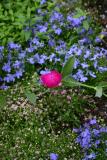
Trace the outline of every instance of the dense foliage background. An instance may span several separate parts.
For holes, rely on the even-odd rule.
[[[100,2],[96,1],[87,1],[51,0],[15,0],[17,1],[2,0],[0,3],[0,130],[0,159],[5,160],[24,160],[31,159],[44,160],[48,159],[55,160],[86,160],[91,159],[102,160],[106,160],[107,156],[107,129],[106,125],[107,119],[107,101],[105,97],[107,97],[107,47],[106,42],[107,34],[106,29],[102,27],[102,21],[99,20],[101,9],[105,7],[102,4],[98,12],[96,5]],[[50,88],[43,86],[43,82],[41,82],[41,76],[51,72],[51,70],[55,70],[61,74],[62,74],[62,80],[60,85],[56,88]],[[94,9],[90,9],[91,4]]]

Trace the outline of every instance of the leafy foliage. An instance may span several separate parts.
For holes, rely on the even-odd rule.
[[[26,0],[20,1],[22,0],[16,0],[14,3],[14,0],[8,1],[9,0],[5,0],[0,2],[0,23],[0,45],[4,45],[8,42],[14,41],[19,43],[19,42],[23,43],[31,37],[31,31],[26,31],[26,27],[30,26],[35,23],[35,19],[34,15],[35,11],[39,4],[40,3],[33,1],[35,0]]]

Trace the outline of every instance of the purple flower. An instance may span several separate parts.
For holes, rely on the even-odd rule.
[[[22,64],[20,61],[16,60],[13,64],[13,67],[16,69],[20,68]]]
[[[91,77],[96,78],[96,76],[94,72],[90,71],[88,72]]]
[[[95,143],[95,147],[97,148],[100,143],[100,140],[96,140]]]
[[[86,52],[84,56],[85,59],[89,58],[89,57],[91,54],[90,50],[86,50]]]
[[[6,63],[5,63],[2,68],[2,70],[9,73],[11,70],[10,62]]]
[[[21,45],[16,44],[16,43],[11,42],[8,44],[9,48],[10,49],[14,49],[18,50],[21,49]]]
[[[15,77],[19,79],[21,76],[22,78],[23,72],[21,69],[15,72],[17,73],[14,74],[14,78]]]
[[[102,40],[101,41],[100,37],[96,37],[95,41],[96,43],[100,43]]]
[[[31,53],[35,50],[34,49],[31,45],[31,47],[27,48],[27,52]]]
[[[37,27],[39,30],[39,32],[46,32],[47,30],[47,26],[45,25],[38,25]]]
[[[4,81],[3,80],[3,79],[0,75],[0,82]]]
[[[92,132],[94,135],[95,136],[99,136],[100,131],[97,129],[93,129]]]
[[[4,48],[4,46],[0,46],[0,52],[3,52]]]
[[[45,1],[47,0],[41,0],[40,4],[42,5],[47,2]]]
[[[4,85],[0,86],[0,89],[5,90],[7,90],[9,87],[7,85],[3,84]]]
[[[18,58],[21,59],[25,58],[26,54],[26,51],[22,51],[22,52],[18,54]]]
[[[53,38],[53,41],[51,38],[48,42],[49,46],[51,47],[55,46],[55,42]]]
[[[67,21],[70,22],[73,27],[77,27],[81,25],[82,20],[79,16],[79,18],[75,18],[70,15],[67,16]]]
[[[91,41],[90,42],[89,38],[85,37],[83,39],[79,40],[79,42],[81,45],[85,44],[89,44]]]
[[[81,134],[82,137],[89,137],[87,136],[91,134],[90,133],[89,129],[85,129]]]
[[[46,70],[41,70],[40,73],[42,75],[44,75],[51,72],[50,71],[49,69],[44,69]]]
[[[54,54],[53,52],[49,57],[49,61],[52,62],[56,56],[55,52]]]
[[[10,82],[14,82],[15,80],[15,78],[13,74],[8,74],[6,75],[8,76],[4,77],[4,81],[8,83]]]
[[[98,67],[98,69],[101,73],[107,71],[107,67]]]
[[[90,155],[87,155],[87,158],[92,160],[93,159],[97,158],[96,157],[95,153],[91,153]]]
[[[62,33],[62,29],[58,28],[54,30],[57,35],[60,35]]]
[[[89,123],[92,125],[96,124],[96,122],[97,124],[96,119],[91,119]]]
[[[36,36],[32,41],[32,43],[37,45],[38,47],[39,43],[40,43],[38,38]]]
[[[30,58],[27,59],[27,60],[30,64],[34,64],[35,62],[34,58],[32,57]]]
[[[58,158],[58,154],[52,153],[50,155],[50,160],[57,160]]]
[[[81,63],[82,68],[85,69],[83,68],[88,68],[89,65],[88,64],[84,62],[85,63]]]
[[[76,59],[74,63],[74,69],[76,69],[79,65],[80,63],[78,59]]]
[[[45,62],[48,58],[46,55],[41,55],[39,60],[38,63],[40,64],[44,64]]]
[[[60,13],[56,11],[54,11],[51,16],[49,21],[52,23],[55,21],[58,21],[59,22],[63,20],[63,15]]]

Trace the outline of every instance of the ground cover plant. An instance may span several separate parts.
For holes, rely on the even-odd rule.
[[[103,119],[97,115],[93,118],[93,114],[89,115],[87,114],[93,109],[98,108],[96,101],[104,101],[106,107],[107,87],[107,51],[104,39],[107,35],[103,30],[100,24],[94,20],[90,13],[85,10],[81,5],[81,3],[72,2],[72,6],[70,8],[71,2],[67,1],[39,0],[35,1],[23,0],[24,1],[17,0],[15,4],[14,2],[15,1],[0,1],[1,12],[0,47],[0,129],[1,130],[0,137],[0,159],[23,159],[32,159],[43,160],[47,159],[54,160],[72,160],[86,160],[91,159],[106,160],[106,143],[107,139],[106,135],[107,129],[106,124],[107,118]],[[97,118],[100,124],[97,123]]]

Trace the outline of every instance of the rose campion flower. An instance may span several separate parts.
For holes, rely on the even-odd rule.
[[[40,79],[43,85],[49,88],[54,88],[59,86],[61,82],[62,78],[62,75],[58,72],[54,70],[52,71],[50,71],[50,72],[43,75],[41,75]]]

